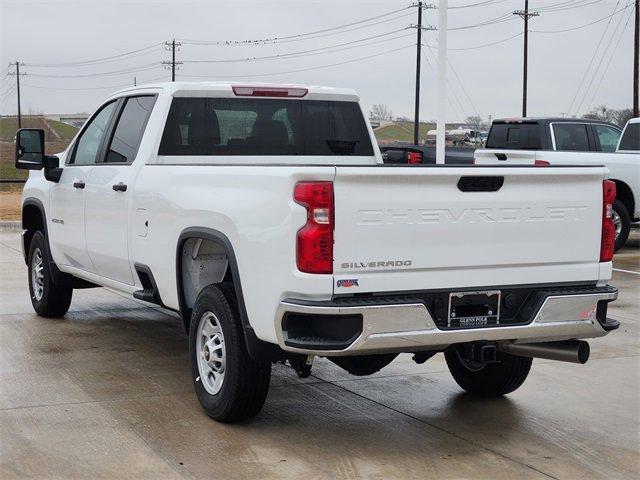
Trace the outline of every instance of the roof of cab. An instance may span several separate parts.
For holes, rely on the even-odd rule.
[[[181,81],[173,82],[155,83],[126,88],[114,93],[112,96],[116,96],[128,93],[156,90],[160,90],[172,96],[208,96],[212,94],[227,96],[235,96],[231,87],[246,86],[272,88],[302,88],[307,89],[308,93],[302,98],[311,100],[316,99],[346,101],[359,101],[359,97],[353,89],[308,85],[281,83],[282,84],[244,81],[225,82],[220,81],[187,82]],[[258,98],[270,98],[262,96]]]

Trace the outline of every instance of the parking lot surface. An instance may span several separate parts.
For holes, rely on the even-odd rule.
[[[25,265],[21,255],[18,232],[0,234],[0,479],[21,478],[297,478],[415,478],[568,479],[573,478],[640,479],[640,328],[640,234],[636,229],[626,249],[616,255],[613,284],[620,288],[619,300],[610,305],[609,315],[623,322],[621,328],[606,337],[591,341],[592,358],[585,366],[536,359],[525,386],[505,398],[481,400],[465,396],[450,376],[441,353],[421,366],[404,354],[377,375],[354,378],[326,360],[316,360],[311,378],[300,380],[289,367],[275,366],[270,393],[261,415],[242,425],[222,425],[207,418],[197,402],[189,376],[187,338],[176,316],[103,288],[75,291],[71,310],[64,319],[46,319],[35,316],[30,305]]]

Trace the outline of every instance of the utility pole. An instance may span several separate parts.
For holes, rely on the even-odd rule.
[[[137,86],[137,79],[135,75],[134,78],[134,86]]]
[[[446,164],[446,98],[447,94],[446,87],[447,45],[448,0],[440,0],[439,4],[438,21],[438,78],[437,91],[438,95],[437,102],[436,148],[436,164]]]
[[[539,12],[535,12],[529,11],[529,0],[525,0],[525,6],[524,10],[517,10],[512,13],[521,17],[524,21],[524,44],[523,67],[523,86],[522,109],[522,117],[526,117],[527,113],[527,90],[528,68],[528,27],[529,17],[535,17],[540,15]]]
[[[639,80],[640,72],[639,68],[640,30],[640,0],[635,0],[635,22],[634,45],[634,66],[633,73],[634,77],[633,82],[633,116],[636,117],[640,116],[639,99],[639,86],[640,78]]]
[[[434,30],[434,27],[423,27],[422,20],[423,8],[436,8],[432,5],[424,5],[422,1],[418,1],[416,5],[418,9],[418,21],[417,25],[410,25],[409,28],[416,28],[417,33],[416,68],[415,93],[414,127],[414,143],[415,145],[419,144],[419,125],[420,89],[421,61],[422,30]]]
[[[419,117],[420,95],[420,85],[421,63],[422,21],[422,1],[418,1],[418,21],[416,29],[417,33],[416,77],[415,84],[415,96],[414,119],[414,145],[419,145]]]
[[[176,47],[182,46],[180,42],[176,42],[174,38],[171,42],[166,42],[163,44],[167,47],[166,50],[171,50],[172,54],[172,61],[163,61],[162,64],[165,65],[170,66],[172,73],[171,78],[172,76],[172,82],[175,82],[175,77],[176,65],[181,65],[183,62],[176,61]]]
[[[16,72],[9,72],[8,75],[16,75],[17,99],[17,104],[18,110],[17,114],[18,124],[18,129],[22,128],[21,117],[21,104],[20,81],[20,77],[27,74],[24,72],[20,73],[19,67],[24,65],[24,63],[21,63],[16,60],[16,62],[8,64],[11,66],[16,66]]]

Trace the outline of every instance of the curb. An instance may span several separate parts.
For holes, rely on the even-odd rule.
[[[21,231],[22,229],[22,225],[21,221],[0,221],[0,232],[4,232]]]

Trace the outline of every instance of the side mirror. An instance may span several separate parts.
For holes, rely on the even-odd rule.
[[[17,169],[40,170],[44,167],[44,161],[45,157],[44,153],[45,135],[43,129],[36,129],[24,128],[17,131],[16,137],[15,160],[15,166]]]

